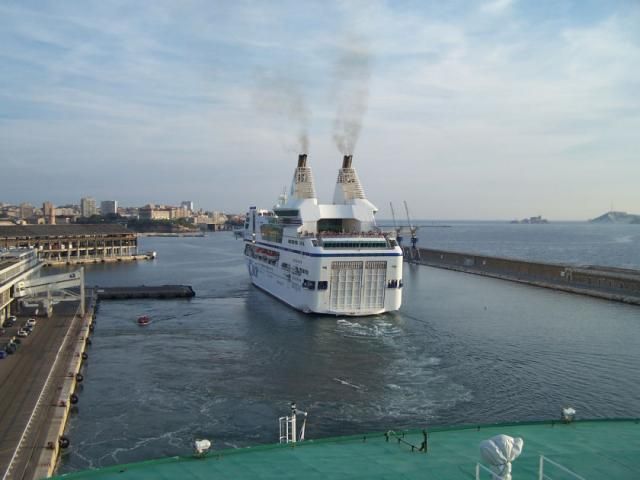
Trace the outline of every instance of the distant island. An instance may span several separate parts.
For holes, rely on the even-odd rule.
[[[590,223],[607,224],[640,224],[640,215],[617,211],[610,211],[596,218],[589,220]]]
[[[545,219],[540,216],[533,216],[535,217],[531,217],[520,220],[513,220],[509,223],[514,224],[545,224],[549,223],[547,219]]]

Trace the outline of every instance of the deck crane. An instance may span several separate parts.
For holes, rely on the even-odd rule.
[[[399,246],[402,247],[402,243],[401,228],[403,227],[398,227],[396,220],[395,213],[392,202],[390,202],[390,205],[393,222],[395,233],[396,231],[396,240]]]
[[[411,254],[412,260],[415,256],[418,260],[420,256],[419,251],[416,246],[418,241],[417,232],[418,227],[412,224],[406,200],[405,199],[404,204],[408,222],[411,235],[411,243],[412,249]]]

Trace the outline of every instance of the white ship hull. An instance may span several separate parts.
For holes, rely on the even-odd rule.
[[[291,188],[291,199],[282,194],[281,201],[271,210],[262,210],[252,206],[247,214],[244,227],[245,255],[249,274],[253,284],[296,309],[309,313],[361,316],[399,310],[402,296],[402,251],[393,235],[381,231],[375,224],[376,207],[367,200],[351,163],[351,156],[345,156],[337,180],[333,204],[320,204],[316,199],[311,170],[306,164],[307,155],[299,156]]]
[[[298,253],[280,250],[278,260],[270,263],[259,256],[255,259],[250,255],[246,255],[247,268],[253,284],[278,299],[294,308],[307,313],[354,316],[373,315],[398,310],[401,305],[401,285],[388,279],[402,278],[402,254],[398,251],[361,254],[353,253],[326,254]],[[264,242],[254,246],[248,241],[249,250],[263,247],[261,251],[278,251],[278,247]]]

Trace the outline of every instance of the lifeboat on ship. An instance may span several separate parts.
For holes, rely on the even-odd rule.
[[[149,325],[151,323],[151,319],[149,316],[145,315],[138,317],[137,321],[138,325],[143,326]]]

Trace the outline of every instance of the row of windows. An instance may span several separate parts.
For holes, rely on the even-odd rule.
[[[374,242],[370,241],[356,242],[332,242],[325,241],[322,246],[327,249],[336,248],[362,249],[371,248],[386,249],[387,247],[386,242]]]
[[[402,280],[390,280],[387,284],[387,288],[402,288],[403,284]],[[316,282],[305,279],[302,284],[303,288],[311,290],[315,290],[316,286]],[[317,281],[317,290],[328,290],[328,281]],[[360,283],[359,285],[359,281],[357,286],[359,289]]]
[[[316,286],[316,282],[304,279],[303,282],[302,287],[306,289],[313,290],[315,290]],[[318,281],[317,284],[317,289],[320,290],[327,290],[328,288],[328,281]]]

